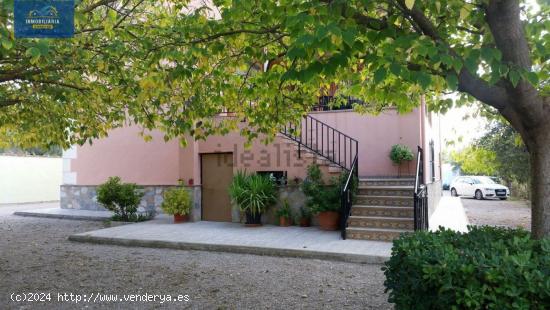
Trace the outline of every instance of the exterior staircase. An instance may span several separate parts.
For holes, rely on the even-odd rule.
[[[351,208],[351,214],[347,220],[346,234],[347,238],[353,239],[391,241],[399,236],[400,233],[406,232],[414,230],[414,190],[415,178],[369,178],[367,179],[360,179],[357,193],[355,201]]]

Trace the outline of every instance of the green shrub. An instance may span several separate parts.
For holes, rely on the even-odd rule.
[[[287,199],[284,199],[283,201],[283,205],[279,208],[276,211],[276,216],[278,217],[282,217],[291,218],[292,214],[292,212],[289,203]]]
[[[243,171],[238,171],[236,175],[233,178],[229,188],[229,194],[233,202],[238,206],[241,211],[254,215],[263,213],[268,207],[276,201],[276,186],[274,181],[267,175],[249,174]]]
[[[191,209],[192,205],[192,199],[190,195],[188,190],[184,187],[177,187],[166,190],[163,195],[164,199],[161,207],[164,212],[168,214],[175,215],[186,215],[190,214]]]
[[[405,161],[409,161],[413,160],[414,155],[408,146],[400,144],[397,144],[392,146],[390,153],[390,158],[395,164],[399,165],[403,162]]]
[[[536,240],[530,238],[530,233],[524,230],[486,227],[470,227],[470,233],[463,234],[441,228],[436,232],[419,232],[403,235],[393,243],[392,256],[383,269],[386,276],[385,286],[389,296],[389,301],[396,304],[396,309],[547,309],[550,304],[550,239]]]
[[[308,166],[306,179],[303,182],[301,186],[302,190],[307,198],[306,205],[313,213],[317,213],[325,211],[340,211],[341,207],[341,194],[342,188],[347,179],[349,172],[343,172],[337,177],[332,177],[328,185],[324,183],[322,172],[317,164],[313,164]],[[354,177],[352,181],[352,187],[356,189],[357,181]]]
[[[129,221],[136,217],[135,215],[143,193],[139,192],[139,187],[133,183],[121,183],[120,177],[111,177],[104,183],[98,186],[97,193],[97,201],[105,208],[114,212],[115,214],[112,220]]]

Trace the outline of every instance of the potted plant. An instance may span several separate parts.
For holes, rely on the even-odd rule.
[[[318,216],[320,228],[324,230],[337,230],[339,226],[340,212],[340,188],[337,179],[333,178],[330,185],[326,185],[323,180],[323,177],[318,165],[314,164],[308,166],[307,176],[302,185],[302,190],[307,197],[306,206],[314,213]]]
[[[279,208],[276,212],[276,214],[279,219],[279,225],[283,227],[287,227],[291,225],[291,211],[290,206],[287,199],[285,199],[284,198],[282,207]]]
[[[310,209],[303,206],[300,209],[300,214],[298,220],[300,228],[301,227],[310,227],[311,225],[311,211]]]
[[[401,175],[401,165],[406,162],[407,162],[407,169],[408,173],[409,171],[408,163],[413,160],[414,155],[413,154],[411,150],[408,146],[400,144],[397,144],[392,146],[389,156],[393,163],[397,165],[398,167],[398,175]]]
[[[189,217],[191,210],[192,204],[192,200],[190,195],[187,189],[182,186],[178,187],[169,189],[164,192],[164,199],[161,208],[165,213],[173,215],[174,219],[174,223],[180,223],[189,221]]]
[[[245,213],[246,220],[245,225],[248,226],[261,226],[261,214],[266,211],[267,207],[274,203],[276,199],[276,189],[275,184],[269,176],[256,174],[247,174],[246,172],[238,171],[236,175],[234,176],[229,188],[229,194],[233,202],[239,207],[240,211]]]

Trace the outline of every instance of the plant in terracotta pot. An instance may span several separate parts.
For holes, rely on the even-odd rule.
[[[187,189],[183,187],[177,187],[169,189],[164,192],[164,199],[161,208],[165,213],[170,214],[174,216],[174,223],[178,223],[185,222],[189,221],[189,216],[191,211],[192,203],[192,199]]]
[[[311,210],[308,208],[304,206],[303,205],[300,209],[298,220],[300,227],[310,227],[311,225],[311,216],[312,218]]]
[[[320,228],[324,230],[337,230],[339,226],[340,212],[340,186],[335,179],[331,180],[331,184],[327,186],[324,181],[322,173],[320,170],[318,165],[314,164],[308,166],[307,176],[302,185],[302,190],[307,198],[306,205],[312,212],[318,216]]]
[[[271,205],[276,201],[276,188],[275,183],[268,175],[248,174],[242,171],[238,171],[236,175],[234,176],[229,188],[229,194],[232,200],[239,208],[241,212],[244,212],[246,219],[245,226],[261,226],[261,216],[267,209]]]
[[[401,175],[401,167],[403,163],[407,163],[407,168],[409,174],[408,164],[412,161],[414,156],[413,153],[409,147],[405,145],[399,144],[397,144],[392,146],[389,156],[393,163],[398,166],[398,175]]]
[[[280,208],[276,210],[276,216],[278,217],[279,221],[279,225],[283,227],[287,227],[291,225],[291,216],[292,214],[290,206],[287,199],[284,199],[283,204]]]

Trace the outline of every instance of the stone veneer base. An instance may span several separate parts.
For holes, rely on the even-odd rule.
[[[60,206],[63,209],[71,209],[97,211],[106,211],[97,201],[97,186],[89,185],[61,185]],[[138,212],[152,213],[156,214],[163,213],[160,207],[163,201],[163,194],[166,190],[174,187],[174,185],[142,185],[143,195],[142,199],[138,208]],[[193,197],[194,203],[192,213],[192,221],[198,221],[201,217],[201,186],[187,187]]]

